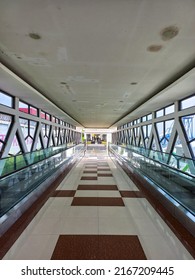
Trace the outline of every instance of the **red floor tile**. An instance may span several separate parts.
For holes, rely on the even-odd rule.
[[[99,168],[98,166],[97,171],[101,171],[99,172],[104,171],[111,171],[111,169],[107,168]]]
[[[97,173],[97,170],[91,171],[92,170],[87,171],[89,170],[85,171],[82,172],[85,174],[86,174],[89,173],[87,174]]]
[[[123,201],[122,198],[114,197],[115,198],[107,197],[74,197],[72,202],[71,206],[125,206]]]
[[[98,173],[98,175],[97,173],[98,177],[113,177],[113,175],[111,174]]]
[[[135,197],[136,198],[144,198],[145,197],[143,193],[140,191],[120,191],[121,196],[124,197],[129,198],[127,197],[131,198]]]
[[[117,185],[78,185],[78,188],[76,189],[81,190],[118,190]]]
[[[83,176],[82,175],[81,180],[97,180],[97,177],[95,176]]]
[[[146,257],[140,242],[137,236],[130,236],[124,235],[120,236],[116,235],[60,235],[53,253],[51,259],[54,260],[146,260]]]
[[[55,197],[74,197],[74,196],[76,192],[77,191],[71,190],[57,190],[50,196]]]

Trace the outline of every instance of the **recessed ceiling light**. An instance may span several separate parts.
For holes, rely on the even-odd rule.
[[[131,85],[137,85],[137,82],[131,82]]]

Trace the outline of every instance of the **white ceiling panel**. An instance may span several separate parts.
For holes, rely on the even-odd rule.
[[[78,0],[44,0],[40,1],[28,0],[8,0],[0,2],[0,62],[33,88],[28,87],[28,94],[22,90],[12,75],[4,74],[1,68],[0,88],[16,96],[22,96],[23,100],[38,106],[44,106],[44,110],[51,110],[51,102],[55,103],[54,111],[58,109],[67,119],[67,113],[72,122],[88,127],[99,127],[106,128],[118,123],[125,121],[124,116],[134,117],[135,109],[140,112],[138,106],[146,111],[150,109],[146,101],[161,93],[156,105],[163,106],[167,103],[168,99],[175,100],[189,92],[193,91],[193,84],[182,86],[182,94],[166,95],[163,89],[188,72],[195,66],[195,0]],[[40,103],[41,94],[45,101]],[[50,100],[48,108],[46,99]],[[36,89],[37,94],[32,88]]]

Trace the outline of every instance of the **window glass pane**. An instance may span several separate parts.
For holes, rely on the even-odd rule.
[[[153,125],[148,125],[148,135],[149,137],[151,132],[152,126]]]
[[[19,101],[19,111],[26,113],[29,113],[29,105],[23,102]]]
[[[172,105],[165,108],[165,115],[169,114],[174,112],[174,105]]]
[[[30,106],[30,114],[33,115],[37,116],[38,111],[37,110],[35,107]]]
[[[158,111],[156,111],[156,116],[157,118],[163,116],[164,114],[164,110],[162,109]]]
[[[187,135],[188,139],[188,141],[190,141],[194,139],[195,137],[195,114],[193,115],[191,115],[182,117],[182,120],[183,126]]]
[[[38,140],[36,150],[39,150],[43,148],[42,145],[40,138],[39,136]]]
[[[186,99],[182,101],[181,102],[181,110],[184,109],[194,106],[195,106],[195,96],[193,96],[191,97]]]
[[[195,158],[195,140],[190,143],[191,149],[193,153],[193,154]]]
[[[17,140],[17,136],[15,136],[12,143],[9,153],[9,155],[16,155],[21,153],[21,150],[18,139]]]
[[[153,137],[151,148],[153,150],[157,150],[157,146],[154,138]]]
[[[0,104],[10,107],[12,107],[13,99],[12,97],[8,95],[3,93],[4,92],[0,92]]]
[[[29,153],[31,150],[31,149],[33,141],[31,137],[29,135],[25,140],[28,151]]]
[[[147,136],[147,130],[146,126],[143,126],[142,128],[144,136],[145,139]]]
[[[19,120],[22,131],[24,137],[25,139],[28,135],[28,120],[20,118]]]
[[[150,115],[147,115],[147,120],[151,120],[152,118],[152,114],[148,114]]]
[[[183,148],[182,143],[179,136],[177,136],[173,150],[173,154],[174,153],[177,155],[181,156],[185,156],[185,154]]]
[[[50,121],[48,120],[50,120],[50,115],[46,113],[46,120]]]
[[[142,117],[142,122],[145,122],[146,120],[146,116]]]
[[[174,123],[174,120],[167,120],[169,121],[165,121],[165,136],[168,141],[169,139],[170,138]]]
[[[162,122],[160,122],[156,124],[159,137],[160,141],[164,136],[164,123]]]
[[[4,114],[0,114],[0,138],[3,142],[4,141],[10,126],[12,121],[12,117],[8,115]]]
[[[0,153],[3,147],[3,143],[1,142],[1,138],[0,141]]]
[[[44,119],[45,119],[45,112],[41,111],[41,118]]]
[[[37,124],[38,123],[34,121],[30,121],[30,135],[33,139],[35,134]]]

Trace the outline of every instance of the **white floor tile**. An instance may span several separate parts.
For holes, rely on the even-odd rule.
[[[98,218],[78,217],[69,217],[67,218],[66,218],[61,229],[60,234],[98,234]]]
[[[50,259],[59,236],[57,235],[31,235],[22,245],[21,247],[10,250],[5,256],[4,259],[21,260],[46,260]]]
[[[60,234],[62,225],[65,218],[64,216],[64,219],[58,218],[52,218],[48,217],[50,218],[45,218],[41,220],[40,221],[36,226],[35,224],[33,231],[32,229],[32,234],[35,235],[45,235],[56,234]]]
[[[147,259],[152,260],[182,260],[193,259],[192,257],[183,246],[181,250],[175,247],[171,246],[169,242],[168,241],[163,239],[162,236],[156,235],[139,235],[139,238],[147,258]]]
[[[160,235],[161,229],[160,227],[149,218],[147,217],[148,218],[143,217],[145,218],[134,218],[134,221],[136,225],[137,229],[139,235]]]
[[[94,206],[90,206],[90,208],[87,206],[73,206],[75,207],[70,207],[68,215],[68,217],[77,218],[97,218],[98,216],[98,207]]]
[[[76,197],[98,197],[98,193],[96,190],[92,191],[94,190],[89,191],[91,190],[77,190],[75,196]]]
[[[98,216],[101,218],[113,218],[117,219],[124,218],[129,218],[129,209],[125,208],[127,207],[123,207],[117,206],[119,207],[112,206],[106,207],[108,206],[100,206],[102,207],[98,207]]]
[[[97,191],[98,197],[121,197],[120,193],[118,192],[120,191],[113,191],[109,190],[111,191],[105,191],[107,190],[104,191],[100,190],[102,191]]]
[[[99,234],[104,234],[123,235],[136,235],[137,233],[137,231],[133,221],[128,217],[128,218],[121,217],[120,219],[116,219],[116,217],[109,217],[107,218],[99,218]]]
[[[97,179],[98,184],[105,185],[113,185],[114,184],[115,186],[116,182],[113,177],[98,177],[98,181]]]

